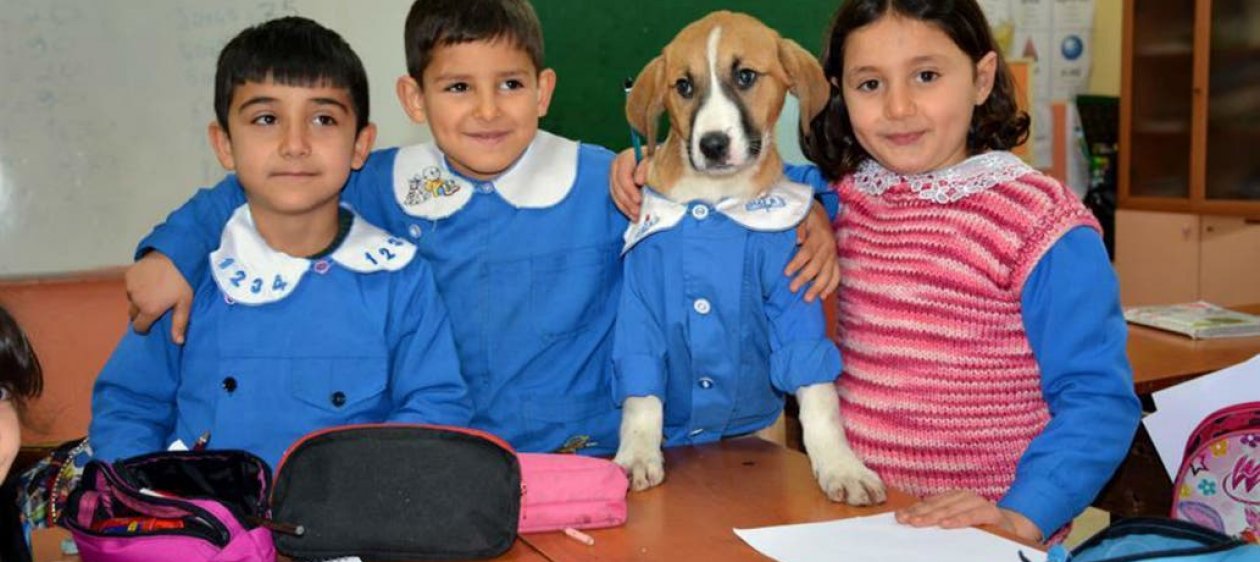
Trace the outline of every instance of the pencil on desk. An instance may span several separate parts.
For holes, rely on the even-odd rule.
[[[569,537],[588,546],[593,546],[595,542],[594,538],[574,528],[569,527],[564,529],[564,533]]]

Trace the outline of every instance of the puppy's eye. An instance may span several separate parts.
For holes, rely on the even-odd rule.
[[[676,81],[674,86],[679,95],[685,99],[690,99],[694,94],[694,86],[689,78],[681,78]]]
[[[745,68],[737,71],[735,77],[735,84],[741,89],[748,89],[755,83],[758,77],[758,73],[753,70]]]

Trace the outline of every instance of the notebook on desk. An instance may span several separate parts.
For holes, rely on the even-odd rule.
[[[762,554],[780,562],[827,562],[837,560],[896,562],[920,562],[926,560],[937,562],[1010,561],[1027,560],[1031,562],[1044,562],[1047,555],[1038,549],[974,528],[948,530],[937,528],[916,528],[897,523],[892,512],[878,515],[823,522],[733,530],[741,539]]]
[[[1242,337],[1260,335],[1260,316],[1230,310],[1207,302],[1200,301],[1193,303],[1128,308],[1124,312],[1127,322],[1185,335],[1193,339],[1200,339],[1230,337]]]

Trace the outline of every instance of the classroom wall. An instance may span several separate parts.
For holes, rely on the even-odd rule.
[[[23,432],[23,444],[48,444],[61,442],[86,434],[90,415],[90,399],[93,382],[127,327],[127,309],[121,268],[84,275],[63,276],[34,280],[10,281],[0,280],[0,304],[6,308],[26,332],[43,368],[45,385],[41,398],[31,402]]]
[[[135,242],[198,187],[211,184],[223,175],[205,140],[205,127],[212,117],[210,102],[214,60],[221,45],[244,26],[275,16],[295,13],[315,18],[343,34],[362,57],[371,80],[373,117],[380,127],[378,147],[428,141],[427,129],[410,123],[395,101],[394,81],[404,71],[401,28],[410,0],[375,0],[369,4],[330,0],[112,0],[106,3],[77,0],[5,0],[0,15],[0,207],[0,278],[81,271],[128,263]],[[567,135],[619,149],[630,142],[622,113],[621,80],[636,73],[685,23],[719,6],[754,13],[816,53],[837,0],[794,0],[790,9],[760,0],[645,0],[634,3],[575,2],[571,0],[535,0],[548,40],[548,61],[559,73],[558,94],[545,126]],[[1119,94],[1121,0],[1096,0],[1094,67],[1090,82],[1091,93]]]
[[[1091,73],[1088,88],[1090,94],[1114,96],[1120,96],[1123,32],[1123,0],[1095,0],[1095,17],[1092,44],[1094,48]]]
[[[2,0],[0,11],[0,278],[73,272],[128,263],[137,240],[200,186],[210,185],[224,175],[206,141],[206,125],[213,119],[212,86],[215,63],[221,46],[243,28],[277,16],[296,14],[311,17],[342,34],[363,60],[370,79],[372,118],[380,127],[378,147],[427,141],[427,130],[408,121],[395,98],[394,82],[405,71],[402,29],[411,0],[374,0],[368,4],[341,0]]]

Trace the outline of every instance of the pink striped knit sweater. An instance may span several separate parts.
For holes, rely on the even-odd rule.
[[[1023,283],[1044,253],[1068,230],[1084,224],[1098,229],[1095,219],[1071,192],[1006,152],[990,152],[937,172],[911,177],[899,176],[870,161],[835,187],[844,207],[835,224],[842,273],[837,335],[846,368],[838,381],[842,414],[850,441],[863,460],[890,485],[919,496],[963,488],[997,501],[1010,488],[1022,452],[1050,419],[1041,391],[1039,371],[1020,318]]]

